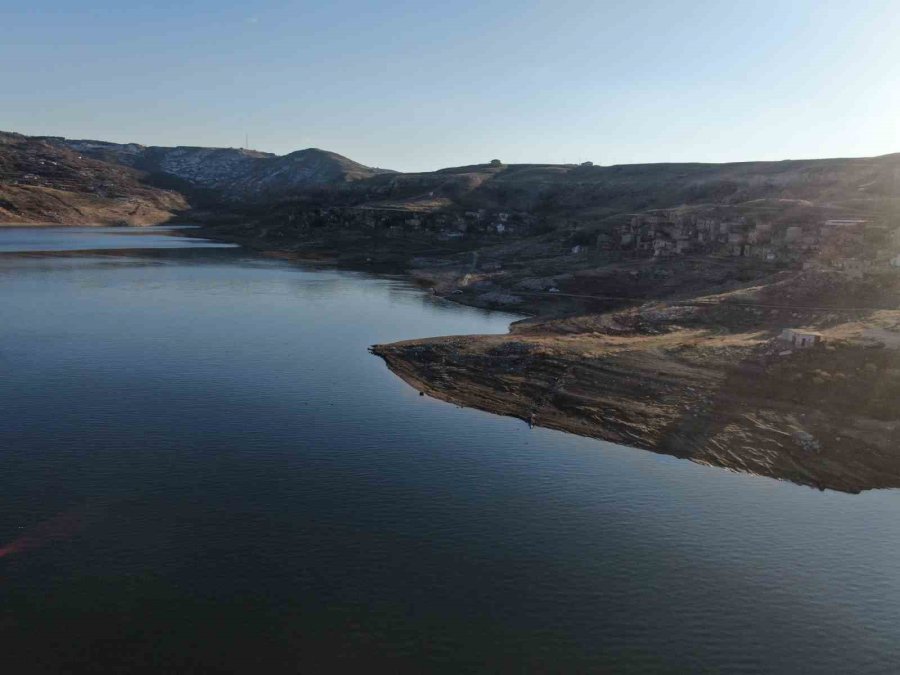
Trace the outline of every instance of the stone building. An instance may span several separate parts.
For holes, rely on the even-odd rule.
[[[785,342],[796,348],[809,348],[821,343],[824,340],[822,334],[814,331],[793,328],[789,328],[783,330],[779,337],[780,341]]]

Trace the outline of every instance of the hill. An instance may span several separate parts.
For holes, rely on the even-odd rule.
[[[659,164],[610,166],[542,165],[477,165],[421,174],[405,174],[391,178],[369,181],[373,188],[388,186],[390,193],[382,203],[396,207],[433,209],[451,207],[520,210],[543,214],[563,214],[597,218],[618,213],[699,204],[740,204],[762,199],[805,200],[820,204],[841,204],[849,207],[885,199],[897,200],[900,190],[900,154],[872,158],[808,160],[719,164]]]
[[[245,149],[189,147],[159,147],[45,136],[35,138],[0,131],[0,223],[149,224],[167,221],[176,213],[184,217],[190,205],[223,210],[239,204],[276,202],[315,192],[391,173],[386,170],[367,167],[333,152],[311,148],[281,156]]]
[[[5,134],[0,159],[8,167],[3,180],[21,182],[25,174],[51,184],[65,166],[71,178],[80,172],[79,163],[93,160],[93,170],[132,180],[148,188],[162,188],[178,192],[197,205],[253,215],[306,207],[346,207],[428,214],[451,214],[469,211],[506,212],[544,221],[548,227],[574,223],[591,229],[621,221],[623,215],[663,209],[727,207],[747,218],[759,212],[797,212],[805,208],[852,216],[894,212],[900,203],[900,154],[882,157],[717,164],[653,164],[608,166],[486,163],[417,173],[400,173],[366,166],[332,152],[311,148],[280,156],[246,149],[152,146]],[[44,165],[11,157],[27,144],[47,155]]]
[[[76,151],[103,161],[117,163],[139,169],[159,178],[180,181],[184,191],[203,190],[208,199],[227,202],[284,198],[313,188],[367,179],[388,171],[364,166],[338,154],[314,148],[297,151],[284,156],[244,149],[179,146],[175,147],[143,146],[132,144],[116,144],[99,141],[51,138],[47,141]]]
[[[83,156],[73,150],[45,140],[0,131],[0,223],[42,223],[147,225],[165,222],[189,207],[184,195],[146,183],[147,175],[135,168]]]

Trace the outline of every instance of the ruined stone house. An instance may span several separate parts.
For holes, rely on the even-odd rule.
[[[824,340],[822,334],[814,331],[793,328],[789,328],[783,330],[779,337],[780,341],[785,342],[798,349],[809,348],[821,343]]]

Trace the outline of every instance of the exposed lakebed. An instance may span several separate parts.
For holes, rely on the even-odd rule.
[[[371,344],[436,335],[502,333],[516,316],[454,305],[430,296],[401,278],[371,276],[265,258],[243,250],[154,230],[0,229],[0,469],[4,487],[0,507],[0,644],[9,663],[32,664],[34,670],[269,671],[387,666],[402,670],[591,670],[642,671],[891,672],[900,656],[900,493],[892,490],[845,495],[722,470],[562,433],[421,397],[365,350]]]

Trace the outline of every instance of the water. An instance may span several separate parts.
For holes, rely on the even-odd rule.
[[[345,669],[460,672],[896,672],[900,656],[900,492],[884,491],[856,495],[822,492],[554,432],[418,396],[365,349],[371,343],[441,334],[504,332],[513,316],[445,304],[401,280],[292,264],[160,231],[70,229],[0,229],[0,639],[2,659],[9,672],[288,672]]]

